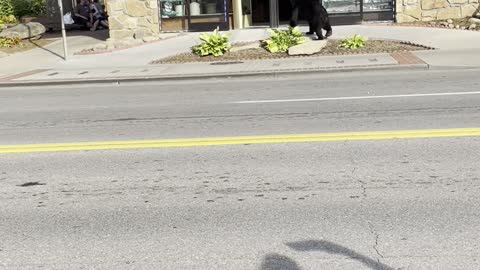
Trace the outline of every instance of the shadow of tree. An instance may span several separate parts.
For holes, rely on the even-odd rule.
[[[278,254],[272,253],[266,255],[263,260],[260,270],[299,270],[301,269],[295,261],[286,256],[285,256]]]
[[[293,249],[297,251],[319,251],[326,252],[332,254],[342,255],[358,261],[362,263],[373,270],[393,270],[395,269],[378,261],[361,254],[355,251],[345,247],[329,241],[323,240],[307,240],[305,241],[300,241],[287,243],[286,245]]]

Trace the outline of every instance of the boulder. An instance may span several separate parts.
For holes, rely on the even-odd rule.
[[[7,37],[11,38],[16,37],[23,39],[29,39],[38,37],[42,35],[46,32],[46,28],[42,24],[35,22],[28,22],[30,23],[23,24],[19,24],[13,27],[5,29],[0,33],[0,37]]]
[[[480,24],[480,19],[474,18],[470,18],[469,21],[469,23],[474,24]]]
[[[313,41],[308,41],[302,44],[296,45],[292,47],[289,48],[288,53],[290,55],[309,55],[320,52],[327,44],[327,40],[317,40]]]
[[[477,26],[476,25],[474,22],[473,24],[472,24],[467,28],[470,30],[475,30]]]
[[[448,22],[441,22],[438,24],[442,27],[448,27],[449,23],[448,25]]]

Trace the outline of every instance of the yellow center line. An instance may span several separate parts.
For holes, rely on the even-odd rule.
[[[284,135],[248,136],[210,138],[174,139],[151,140],[131,141],[117,141],[70,143],[48,144],[6,145],[0,146],[0,154],[17,153],[51,152],[74,151],[99,150],[158,148],[187,147],[210,146],[253,144],[294,143],[323,142],[346,141],[375,140],[408,139],[431,138],[462,137],[476,137],[480,136],[480,128],[462,128],[460,129],[409,130],[399,131],[348,132],[342,133],[297,134]]]

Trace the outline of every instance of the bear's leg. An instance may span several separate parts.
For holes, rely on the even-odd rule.
[[[309,31],[305,34],[308,35],[313,35],[315,32],[315,28],[311,18],[310,17],[308,21],[309,25]]]
[[[326,21],[326,22],[323,28],[323,29],[327,31],[325,35],[325,37],[328,37],[332,35],[332,28],[328,19],[328,17]]]
[[[325,37],[328,37],[332,35],[332,29],[331,25],[329,21],[328,13],[324,6],[321,6],[321,13],[324,18],[324,25],[323,29],[327,31],[326,32]]]
[[[323,25],[321,23],[317,23],[316,27],[316,31],[315,31],[317,35],[318,39],[319,40],[323,40],[324,38],[322,32]]]
[[[314,20],[314,14],[312,10],[313,8],[310,6],[303,6],[303,14],[304,14],[309,25],[309,31],[305,34],[309,35],[313,35],[314,34],[316,29]]]

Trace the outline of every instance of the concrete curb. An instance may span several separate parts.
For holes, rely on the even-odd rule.
[[[270,76],[276,77],[282,75],[309,74],[319,74],[345,72],[369,71],[382,70],[426,70],[430,69],[429,64],[411,64],[409,65],[378,65],[364,66],[342,67],[330,67],[314,69],[275,70],[252,71],[246,72],[217,73],[213,74],[208,73],[195,75],[196,74],[183,74],[163,76],[162,75],[156,76],[119,77],[106,78],[76,79],[29,81],[10,81],[0,82],[0,88],[15,87],[38,86],[73,85],[98,84],[118,84],[125,83],[165,81],[178,81],[206,79],[239,78],[250,78]]]

